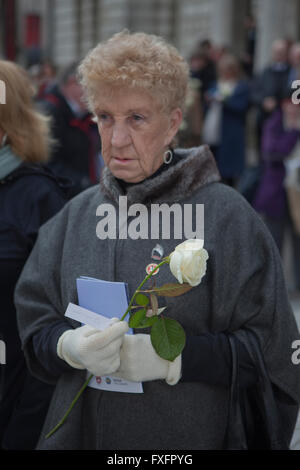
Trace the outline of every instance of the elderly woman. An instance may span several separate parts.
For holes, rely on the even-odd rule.
[[[291,361],[291,344],[299,335],[287,297],[278,253],[270,235],[256,214],[238,193],[221,183],[214,159],[207,146],[184,150],[172,150],[172,142],[180,126],[188,78],[188,67],[177,51],[158,37],[141,33],[122,32],[94,48],[82,62],[79,71],[88,102],[98,124],[106,167],[100,185],[87,190],[68,203],[63,210],[40,230],[38,240],[17,287],[16,300],[21,338],[30,369],[40,379],[56,384],[56,389],[37,449],[222,449],[226,432],[231,371],[231,355],[227,333],[233,332],[238,341],[240,360],[240,387],[248,388],[257,382],[256,370],[245,346],[247,330],[253,331],[258,338],[283,417],[281,432],[288,443],[294,429],[299,397],[299,370]],[[186,333],[185,347],[174,361],[163,360],[154,350],[147,330],[137,330],[134,335],[127,335],[128,326],[125,321],[116,321],[103,332],[63,317],[69,302],[78,303],[76,280],[82,276],[127,283],[130,297],[155,261],[170,253],[186,236],[175,236],[175,222],[168,236],[151,237],[159,227],[149,227],[149,237],[125,237],[122,223],[115,238],[109,228],[106,237],[97,230],[101,210],[113,207],[121,220],[122,215],[118,210],[120,196],[127,196],[127,205],[141,204],[150,210],[155,204],[178,205],[183,209],[188,205],[205,204],[204,240],[208,254],[207,271],[201,283],[182,296],[164,299],[170,316],[179,321]],[[143,382],[143,394],[106,391],[87,387],[62,426],[46,440],[45,436],[62,417],[90,372],[96,376],[115,375],[126,380]],[[175,279],[169,270],[160,269],[160,283],[170,283]]]
[[[30,375],[26,366],[18,332],[13,296],[15,285],[34,244],[40,226],[61,209],[66,201],[65,189],[62,181],[58,181],[43,165],[49,159],[50,140],[49,121],[36,110],[32,99],[33,89],[26,71],[12,62],[0,60],[0,79],[3,86],[3,101],[0,105],[0,284],[1,315],[0,320],[0,333],[5,344],[6,363],[3,367],[2,398],[0,402],[0,447],[6,449],[33,449],[36,445],[47,410],[53,387],[38,380]],[[29,421],[31,429],[30,434],[28,430]]]

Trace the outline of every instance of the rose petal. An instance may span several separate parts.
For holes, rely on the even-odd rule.
[[[175,278],[182,284],[183,282],[181,271],[181,267],[182,253],[175,251],[170,254],[170,264],[169,262],[170,269]]]
[[[202,239],[189,239],[176,246],[175,250],[178,251],[193,250],[202,249],[204,245],[204,240]]]

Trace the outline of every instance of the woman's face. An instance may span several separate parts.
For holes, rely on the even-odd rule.
[[[101,138],[102,148],[102,154],[105,164],[110,170],[114,176],[127,182],[136,183],[142,181],[154,173],[163,163],[163,156],[179,127],[182,118],[182,114],[179,108],[168,114],[163,113],[159,108],[158,103],[149,94],[142,90],[134,90],[126,88],[122,88],[112,91],[102,87],[101,94],[95,100],[94,111],[98,121],[98,127]]]

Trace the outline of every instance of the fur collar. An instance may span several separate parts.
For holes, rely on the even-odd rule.
[[[191,195],[202,186],[213,182],[220,181],[220,175],[217,168],[215,160],[208,146],[204,145],[189,149],[175,149],[176,155],[181,157],[179,162],[169,168],[157,176],[136,184],[129,187],[127,193],[128,203],[142,203],[147,205],[148,203],[177,202]],[[103,192],[113,201],[118,202],[120,196],[125,194],[119,184],[107,167],[105,167],[102,176],[100,184]]]

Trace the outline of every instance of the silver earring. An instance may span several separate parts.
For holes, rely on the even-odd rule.
[[[7,138],[7,134],[4,134],[1,141],[1,147],[2,147],[6,144]]]
[[[172,152],[170,149],[168,150],[164,153],[164,155],[163,159],[165,164],[170,164],[172,160],[173,156]]]

